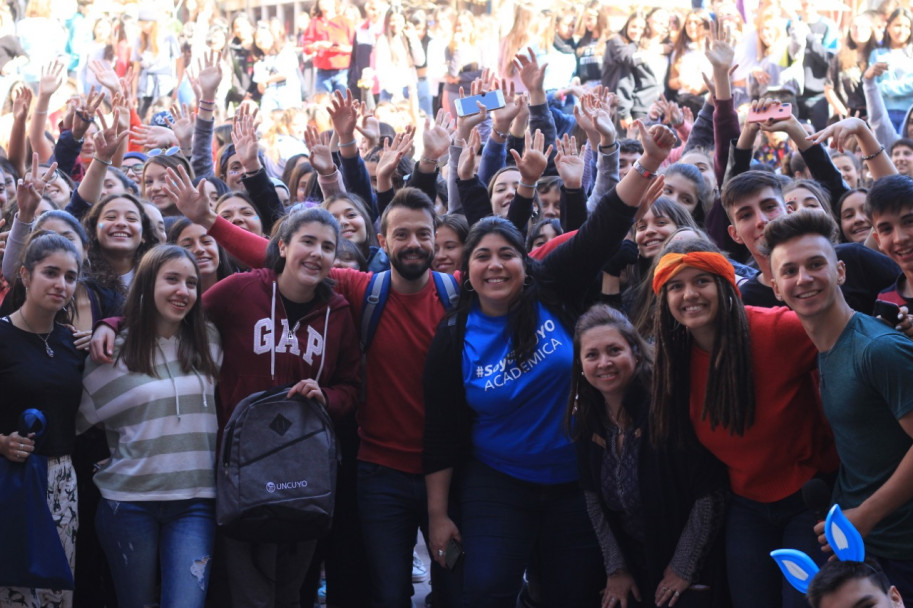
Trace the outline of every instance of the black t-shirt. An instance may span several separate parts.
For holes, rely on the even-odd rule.
[[[47,456],[71,455],[75,440],[75,419],[82,395],[82,382],[85,354],[74,347],[72,331],[62,325],[56,324],[48,339],[48,345],[55,352],[53,357],[48,356],[44,342],[39,335],[16,328],[7,317],[0,319],[0,434],[8,435],[18,429],[18,420],[20,413],[29,408],[41,409],[47,420],[47,430],[35,453]]]

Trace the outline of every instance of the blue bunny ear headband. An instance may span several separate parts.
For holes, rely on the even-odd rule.
[[[842,512],[839,506],[835,504],[830,510],[825,520],[825,535],[836,556],[842,561],[850,561],[863,562],[865,558],[865,549],[863,540],[860,534]],[[789,583],[800,592],[805,594],[812,579],[818,573],[819,568],[809,556],[797,549],[779,549],[771,552],[770,556],[774,559]]]

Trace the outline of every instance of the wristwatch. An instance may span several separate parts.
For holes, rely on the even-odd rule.
[[[636,160],[632,167],[636,172],[646,179],[653,179],[656,177],[657,173],[649,171],[641,164],[639,160]]]

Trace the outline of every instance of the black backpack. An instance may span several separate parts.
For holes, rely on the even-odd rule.
[[[332,523],[335,499],[338,457],[333,424],[325,407],[316,401],[298,396],[287,398],[288,385],[250,395],[238,404],[224,430],[221,454],[218,460],[216,516],[218,525],[227,536],[243,541],[264,543],[293,542],[320,538],[328,532]]]

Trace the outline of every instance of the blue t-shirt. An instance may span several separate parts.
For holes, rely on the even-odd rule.
[[[468,316],[462,357],[464,382],[467,402],[475,414],[472,432],[473,456],[489,466],[515,478],[536,483],[551,484],[571,482],[578,479],[575,450],[563,427],[563,417],[568,398],[573,357],[572,338],[552,313],[539,303],[538,310],[537,349],[528,360],[520,363],[508,358],[511,342],[506,316],[492,317],[483,314],[476,304]]]
[[[833,500],[845,509],[858,506],[886,482],[913,444],[913,440],[897,422],[913,409],[913,341],[880,321],[861,313],[855,313],[831,350],[819,355],[822,400],[825,414],[833,430],[841,463]],[[867,550],[878,558],[913,560],[913,501],[908,501],[880,522],[865,539]]]

